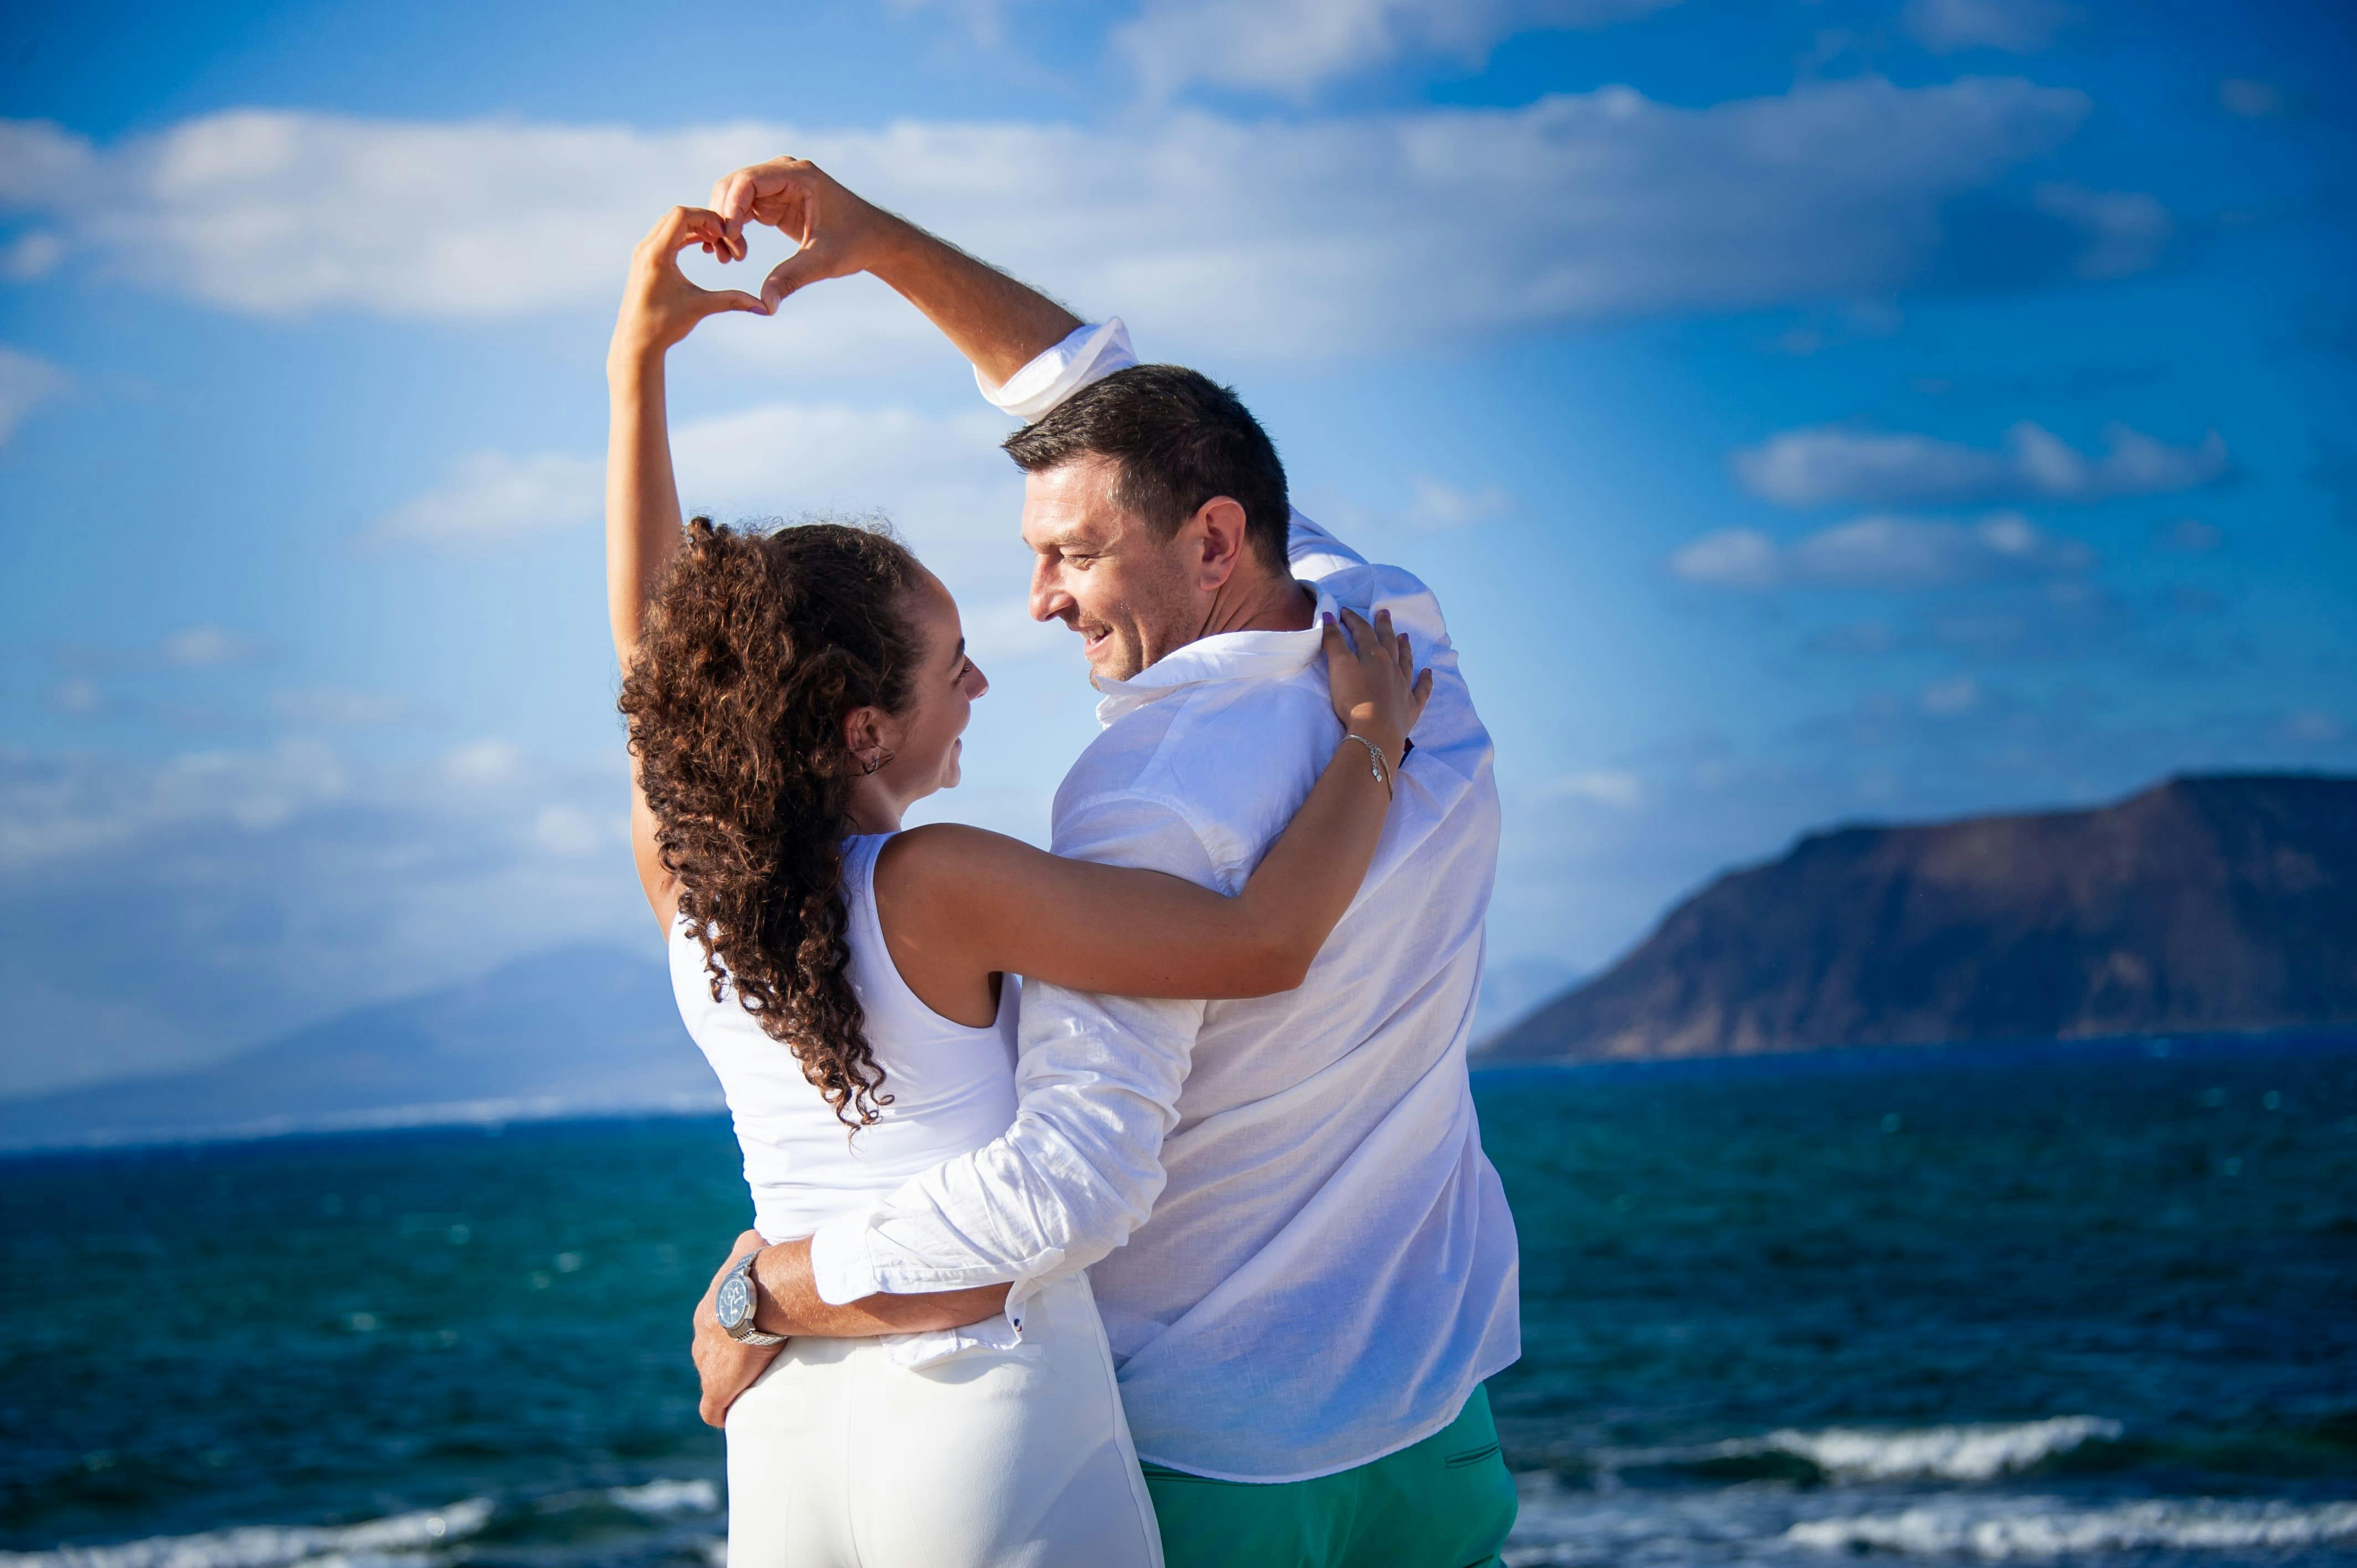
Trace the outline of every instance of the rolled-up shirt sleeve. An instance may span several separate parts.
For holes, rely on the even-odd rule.
[[[1004,412],[1026,422],[1038,419],[1085,385],[1137,362],[1124,321],[1114,317],[1103,323],[1083,325],[1023,366],[1003,384],[993,387],[976,367],[975,381],[982,396]]]
[[[1020,1302],[1046,1276],[1088,1266],[1118,1247],[1146,1219],[1164,1185],[1161,1144],[1178,1120],[1176,1106],[1203,1017],[1204,1003],[1102,995],[1044,983],[1026,983],[1021,1004],[1017,1120],[992,1144],[912,1177],[880,1205],[823,1225],[812,1238],[811,1262],[820,1297],[838,1305],[880,1292],[907,1294],[1011,1282],[1010,1302]],[[1232,891],[1197,832],[1171,801],[1109,793],[1058,810],[1055,853],[1103,863],[1159,870],[1225,892]]]

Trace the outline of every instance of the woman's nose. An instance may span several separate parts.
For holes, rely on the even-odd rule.
[[[977,700],[987,693],[990,689],[988,680],[978,665],[969,660],[969,701]]]

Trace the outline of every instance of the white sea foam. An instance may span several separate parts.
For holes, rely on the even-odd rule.
[[[109,1545],[0,1553],[0,1568],[385,1568],[385,1564],[413,1568],[441,1548],[480,1530],[494,1511],[490,1499],[477,1498],[448,1506],[337,1527],[248,1526],[180,1536],[156,1537]]]
[[[1600,1451],[1595,1457],[1604,1472],[1648,1465],[1680,1464],[1779,1454],[1805,1459],[1838,1480],[1935,1479],[1975,1482],[2024,1470],[2092,1440],[2116,1440],[2123,1433],[2120,1423],[2096,1416],[2071,1415],[2021,1423],[1966,1423],[1914,1429],[1830,1428],[1815,1431],[1788,1429],[1713,1444],[1638,1450]]]
[[[2138,1563],[2182,1563],[2210,1552],[2345,1551],[2357,1542],[2357,1500],[2308,1503],[2169,1498],[2093,1504],[2047,1495],[1792,1487],[1765,1482],[1710,1488],[1587,1490],[1541,1474],[1518,1477],[1522,1511],[1501,1558],[1512,1568],[1823,1568],[1834,1557],[1873,1553],[1960,1560],[2052,1562],[2130,1552]]]
[[[722,1505],[718,1488],[710,1478],[679,1479],[659,1479],[634,1487],[618,1487],[605,1490],[605,1498],[631,1512],[649,1517],[665,1517],[683,1513],[716,1512]]]
[[[1786,1430],[1768,1434],[1764,1445],[1805,1457],[1833,1476],[1846,1479],[1876,1480],[1924,1477],[1976,1482],[2023,1470],[2093,1439],[2116,1440],[2124,1431],[2118,1421],[2075,1414],[2020,1423],[1975,1423],[1896,1431],[1835,1428],[1812,1433]]]
[[[2127,1550],[2284,1549],[2357,1540],[2357,1502],[2310,1504],[2158,1499],[2082,1509],[2050,1498],[1932,1502],[1896,1511],[1795,1522],[1784,1536],[1797,1544],[1848,1552],[1878,1550],[1914,1554],[1969,1555],[1988,1559],[2050,1558],[2071,1554]]]

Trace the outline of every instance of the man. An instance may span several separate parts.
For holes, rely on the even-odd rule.
[[[1082,635],[1105,729],[1068,774],[1054,807],[1056,853],[1157,869],[1233,893],[1305,797],[1331,749],[1318,642],[1320,611],[1388,609],[1436,680],[1367,885],[1297,991],[1249,1002],[1159,1002],[1026,987],[1017,1122],[995,1144],[912,1180],[885,1205],[759,1255],[758,1327],[787,1336],[875,1332],[852,1304],[1006,1284],[1011,1305],[1049,1276],[1088,1267],[1171,1563],[1394,1564],[1459,1568],[1494,1557],[1514,1512],[1481,1382],[1519,1355],[1515,1236],[1497,1177],[1480,1148],[1465,1063],[1498,842],[1491,756],[1431,593],[1405,571],[1369,564],[1290,510],[1284,470],[1265,434],[1232,394],[1189,370],[1135,364],[1119,321],[1091,328],[1035,292],[856,197],[807,163],[783,158],[735,173],[715,190],[729,259],[741,259],[744,221],[770,222],[802,242],[762,288],[768,305],[816,280],[867,270],[908,297],[968,356],[990,401],[1030,423],[1006,445],[1027,476],[1022,535],[1034,558],[1031,613]],[[707,1296],[696,1342],[712,1420],[761,1365],[713,1324]]]

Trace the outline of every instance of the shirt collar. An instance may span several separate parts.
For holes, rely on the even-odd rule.
[[[1190,686],[1223,680],[1284,678],[1306,669],[1321,652],[1323,617],[1336,612],[1336,602],[1317,584],[1302,584],[1317,595],[1311,627],[1299,630],[1253,630],[1210,635],[1174,650],[1135,676],[1121,681],[1091,676],[1092,684],[1102,693],[1097,714],[1103,726],[1148,703]]]

